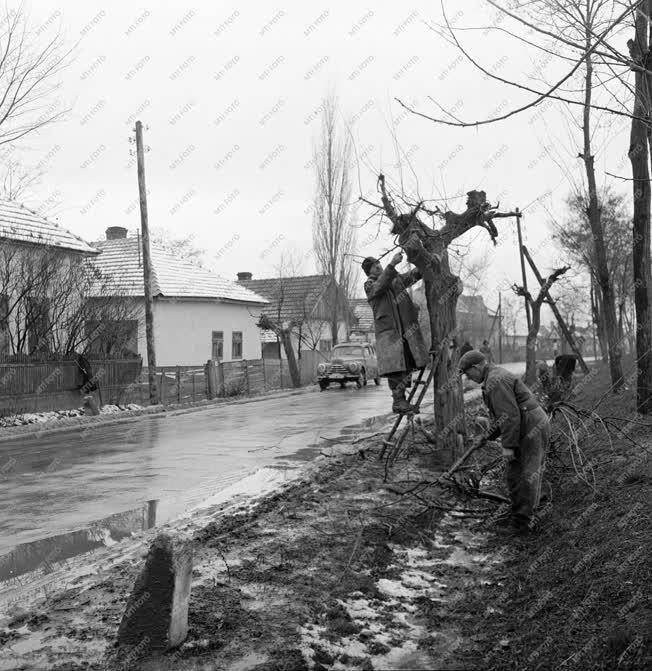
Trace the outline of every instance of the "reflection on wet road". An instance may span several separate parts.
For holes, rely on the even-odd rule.
[[[185,414],[144,417],[119,425],[79,429],[37,438],[26,437],[0,444],[0,478],[2,482],[0,497],[0,555],[19,545],[93,526],[94,522],[122,512],[138,510],[148,501],[158,500],[157,523],[168,521],[258,469],[299,452],[304,459],[318,454],[320,437],[336,437],[346,427],[389,412],[391,400],[387,387],[371,385],[359,390],[352,386],[234,405],[225,405]]]

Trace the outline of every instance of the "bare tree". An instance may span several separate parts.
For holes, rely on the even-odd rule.
[[[525,381],[527,385],[532,386],[536,383],[536,343],[540,327],[541,308],[548,292],[554,283],[558,280],[560,276],[567,272],[570,268],[567,266],[556,270],[546,279],[536,298],[533,298],[529,291],[522,286],[514,285],[513,289],[516,294],[525,298],[530,308],[531,314],[531,320],[526,343],[526,366]]]
[[[20,161],[8,159],[4,166],[4,176],[0,185],[0,197],[6,200],[14,201],[18,202],[22,200],[39,184],[43,175],[43,171],[25,166]]]
[[[605,244],[610,285],[613,289],[617,310],[617,334],[621,342],[630,331],[633,320],[632,232],[632,222],[625,208],[624,197],[615,193],[608,186],[600,194],[598,199]],[[588,219],[589,208],[585,196],[575,194],[566,200],[570,216],[566,217],[562,224],[554,224],[554,237],[562,246],[566,254],[578,268],[584,269],[591,277],[589,292],[592,310],[592,319],[596,325],[604,361],[608,360],[607,330],[602,292],[593,290],[597,283],[598,274],[597,270],[598,264],[594,240]]]
[[[421,116],[439,123],[461,127],[492,123],[503,120],[532,108],[545,100],[559,101],[582,112],[578,122],[582,132],[581,149],[578,153],[583,162],[588,218],[594,240],[597,265],[596,284],[601,294],[608,344],[612,387],[615,391],[623,385],[620,342],[617,331],[616,308],[613,288],[609,281],[606,250],[598,200],[592,139],[595,127],[591,112],[599,110],[636,120],[644,117],[637,109],[633,114],[620,106],[621,98],[612,92],[606,79],[624,83],[623,67],[632,67],[643,82],[648,77],[645,62],[620,53],[609,40],[623,28],[635,5],[647,5],[648,0],[637,3],[625,3],[609,0],[518,0],[507,8],[492,0],[485,1],[518,23],[525,34],[519,35],[497,25],[493,28],[511,35],[557,60],[567,73],[558,81],[537,86],[532,77],[523,82],[510,80],[487,68],[463,46],[458,35],[459,31],[451,26],[444,11],[445,26],[443,36],[487,77],[533,95],[532,101],[488,119],[467,122],[451,115],[446,118],[437,118],[417,112]],[[637,321],[645,334],[639,337],[649,343],[650,327],[647,312],[643,321],[640,313]],[[603,104],[603,98],[596,101],[594,88],[596,80],[609,100]],[[575,80],[581,71],[583,76],[577,87],[569,88],[566,83]],[[604,78],[599,78],[595,69],[598,64],[605,72]],[[642,292],[648,291],[641,288],[640,310],[644,309]],[[647,40],[637,41],[647,49]]]
[[[194,239],[194,235],[191,234],[186,236],[176,237],[167,229],[162,227],[155,227],[150,233],[150,242],[158,246],[176,258],[190,262],[201,267],[205,267],[205,260],[204,258],[205,250],[196,246]]]
[[[141,310],[132,299],[121,297],[119,280],[105,275],[98,269],[93,260],[74,255],[67,255],[56,249],[4,244],[0,249],[0,337],[4,354],[31,354],[42,352],[62,355],[88,352],[103,343],[105,351],[111,349],[115,352],[127,349]]]
[[[448,249],[452,243],[476,226],[485,228],[494,242],[498,233],[493,219],[504,217],[514,217],[516,213],[501,213],[487,202],[485,191],[470,191],[467,195],[467,208],[463,213],[443,212],[426,208],[422,201],[410,206],[409,212],[401,213],[386,185],[385,177],[381,174],[377,180],[382,206],[361,198],[388,218],[392,225],[391,233],[397,236],[398,244],[404,249],[408,261],[419,269],[423,278],[430,325],[432,361],[435,387],[434,406],[435,428],[441,446],[456,448],[465,433],[462,390],[456,371],[457,351],[451,354],[450,346],[456,332],[456,303],[462,291],[460,278],[451,272]],[[442,219],[444,224],[438,229],[431,228],[421,221],[419,216],[428,215]],[[404,204],[410,203],[404,194],[399,197]]]
[[[313,245],[320,271],[331,278],[335,290],[331,306],[332,344],[338,343],[338,323],[343,299],[350,298],[357,279],[358,267],[352,263],[350,253],[354,251],[355,241],[355,229],[351,226],[352,208],[352,191],[350,175],[352,156],[352,149],[349,137],[338,130],[338,109],[336,97],[330,96],[324,100],[320,140],[313,150],[316,181],[313,218]]]
[[[649,69],[652,30],[648,30],[652,14],[651,0],[640,0],[636,2],[635,37],[627,42],[632,63],[635,67],[635,81],[633,115],[631,126],[629,156],[632,168],[634,209],[633,216],[633,261],[634,295],[637,325],[636,332],[637,370],[637,401],[638,411],[644,414],[652,414],[652,333],[650,323],[650,220],[652,195],[650,185],[650,153],[652,121],[652,74]]]
[[[64,118],[70,109],[58,109],[57,96],[61,83],[58,77],[71,61],[72,49],[67,48],[59,31],[44,38],[39,37],[42,31],[33,28],[22,8],[12,9],[6,7],[0,21],[0,144],[13,143],[31,133]]]

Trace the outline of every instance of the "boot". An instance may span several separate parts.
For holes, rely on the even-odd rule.
[[[405,397],[405,389],[396,389],[392,391],[393,400],[392,411],[396,413],[403,413],[416,412],[416,409],[413,405],[409,404]]]

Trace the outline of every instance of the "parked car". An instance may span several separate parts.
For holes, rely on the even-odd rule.
[[[366,385],[369,378],[373,379],[376,385],[380,384],[379,372],[375,347],[367,343],[356,343],[350,342],[338,344],[332,348],[330,361],[320,363],[317,369],[319,386],[322,391],[328,388],[330,383],[338,382],[342,388],[349,381],[356,382],[358,389]]]

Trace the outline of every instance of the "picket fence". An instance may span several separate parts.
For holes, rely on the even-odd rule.
[[[13,360],[0,359],[0,416],[57,410],[79,408],[83,403],[83,396],[90,392],[91,385],[85,385],[85,378],[74,356],[55,359],[28,357],[12,357]],[[99,389],[102,404],[120,403],[134,381],[138,379],[142,369],[142,359],[138,357],[129,359],[109,359],[89,358],[92,380]]]

